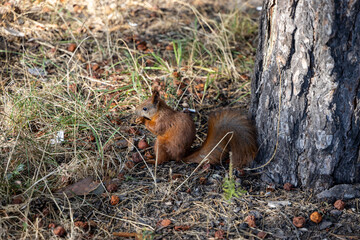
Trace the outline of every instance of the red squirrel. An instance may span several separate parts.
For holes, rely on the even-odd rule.
[[[230,150],[232,154],[233,167],[239,170],[253,160],[257,152],[256,133],[254,126],[248,118],[242,115],[237,110],[221,110],[210,115],[208,123],[208,133],[206,139],[200,148],[192,151],[191,146],[195,138],[196,131],[193,120],[188,114],[176,111],[171,108],[161,99],[158,91],[154,91],[152,97],[148,99],[138,106],[135,111],[136,115],[141,116],[136,119],[137,124],[144,124],[148,130],[157,136],[154,148],[157,156],[158,165],[159,164],[172,160],[188,162],[199,163],[207,156],[208,162],[211,164],[219,164]],[[221,139],[230,132],[229,134],[220,142]],[[212,151],[208,157],[207,155]]]

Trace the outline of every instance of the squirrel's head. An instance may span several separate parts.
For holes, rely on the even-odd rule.
[[[137,107],[136,106],[135,113],[136,115],[150,119],[158,112],[158,108],[161,100],[159,92],[156,90],[154,90],[152,96]]]

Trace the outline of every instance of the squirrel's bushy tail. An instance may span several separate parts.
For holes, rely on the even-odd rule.
[[[249,119],[238,111],[229,109],[214,113],[209,117],[208,126],[208,132],[207,137],[201,147],[184,159],[185,162],[190,162],[199,163],[209,154],[207,158],[210,164],[215,164],[220,163],[223,158],[227,156],[230,150],[232,154],[233,167],[239,169],[251,162],[254,158],[257,152],[256,133],[255,128]],[[225,134],[232,132],[234,134],[229,134],[224,138]],[[213,148],[217,145],[217,148]]]

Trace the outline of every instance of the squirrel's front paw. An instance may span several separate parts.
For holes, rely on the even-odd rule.
[[[139,125],[144,123],[145,122],[145,118],[143,117],[139,117],[135,119],[135,123]]]

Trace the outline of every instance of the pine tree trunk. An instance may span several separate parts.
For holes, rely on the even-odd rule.
[[[360,135],[360,0],[347,1],[333,0],[265,0],[261,19],[258,50],[252,86],[251,113],[256,122],[260,149],[254,165],[260,166],[269,160],[275,152],[275,157],[263,170],[262,176],[263,180],[281,184],[289,182],[296,186],[300,185],[320,190],[327,189],[335,184],[360,182],[360,159],[359,155]]]

